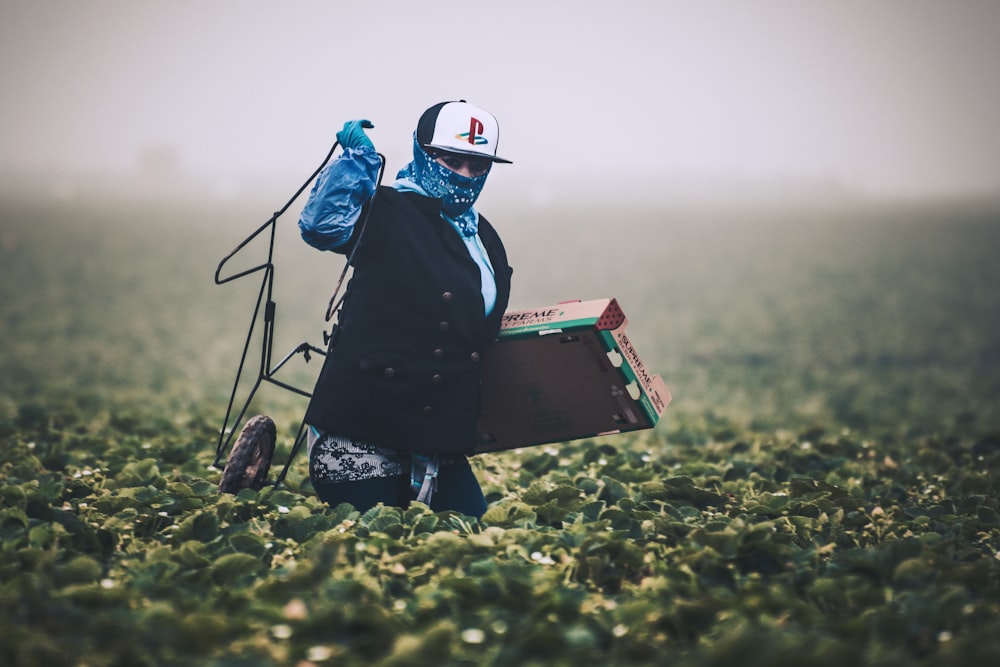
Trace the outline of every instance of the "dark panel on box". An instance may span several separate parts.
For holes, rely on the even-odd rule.
[[[603,434],[649,428],[651,424],[637,401],[637,387],[628,387],[624,374],[609,357],[606,343],[593,328],[583,330],[499,340],[483,357],[482,413],[479,421],[480,441],[477,452],[494,451],[570,440]]]

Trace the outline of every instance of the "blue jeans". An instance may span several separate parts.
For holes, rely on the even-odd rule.
[[[403,475],[347,482],[331,483],[314,482],[313,486],[319,498],[332,506],[347,502],[362,513],[381,502],[388,506],[407,507],[416,497],[410,486],[410,475]],[[467,459],[460,458],[454,462],[441,466],[438,474],[437,489],[431,499],[430,507],[434,512],[450,510],[469,516],[479,518],[486,512],[486,503],[483,493]]]

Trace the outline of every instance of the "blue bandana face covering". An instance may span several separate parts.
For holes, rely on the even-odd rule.
[[[440,164],[421,147],[414,136],[413,161],[397,173],[397,179],[409,180],[424,190],[428,196],[442,199],[442,212],[455,221],[465,236],[477,234],[478,217],[473,206],[480,194],[489,172],[476,177],[465,177]]]

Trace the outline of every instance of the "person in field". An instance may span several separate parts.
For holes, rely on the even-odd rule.
[[[467,458],[474,448],[480,396],[480,360],[485,348],[495,340],[509,297],[512,271],[498,233],[474,206],[494,163],[510,163],[497,155],[498,123],[492,113],[464,101],[447,101],[432,106],[420,116],[413,138],[413,157],[390,186],[376,186],[381,160],[365,130],[374,127],[368,120],[349,120],[336,136],[344,152],[320,173],[298,222],[303,239],[316,249],[352,255],[353,273],[340,306],[330,346],[307,409],[310,480],[319,497],[331,505],[346,502],[363,511],[380,503],[402,507],[417,499],[436,511],[453,510],[479,518],[487,509],[484,496]]]

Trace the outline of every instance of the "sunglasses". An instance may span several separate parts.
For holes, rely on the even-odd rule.
[[[452,153],[448,153],[437,151],[427,153],[433,158],[437,160],[453,171],[460,172],[465,170],[473,177],[481,176],[487,173],[491,167],[491,161],[479,158],[469,158]]]

